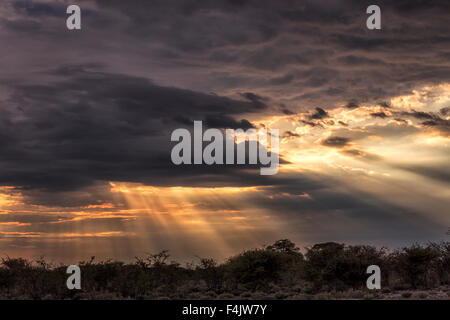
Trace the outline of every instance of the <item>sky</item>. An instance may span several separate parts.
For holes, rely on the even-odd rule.
[[[362,1],[166,0],[162,1],[116,0],[3,0],[0,5],[0,256],[44,257],[59,262],[73,262],[90,258],[127,260],[168,249],[174,259],[188,261],[210,256],[220,261],[234,254],[288,237],[302,248],[316,243],[331,241],[396,248],[418,242],[445,240],[450,221],[450,3],[446,1]],[[178,128],[192,129],[197,119],[207,128],[279,129],[280,172],[271,176],[261,176],[259,166],[195,165],[174,165],[171,161],[171,132]],[[82,30],[67,30],[67,5],[79,4],[82,14]],[[368,30],[366,8],[373,3],[381,8],[381,30]]]

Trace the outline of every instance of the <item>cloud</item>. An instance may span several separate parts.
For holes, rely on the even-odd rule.
[[[444,136],[450,136],[450,120],[442,119],[438,114],[430,112],[426,112],[414,110],[410,112],[407,111],[399,113],[403,116],[408,116],[420,120],[425,120],[420,124],[427,127],[431,127]],[[446,112],[445,107],[439,111],[442,114]]]
[[[436,120],[428,120],[421,123],[425,126],[426,126],[435,128],[441,135],[446,136],[450,136],[450,120],[438,119],[434,119]]]
[[[60,3],[45,2],[41,2],[29,0],[16,0],[12,2],[14,9],[20,12],[21,10],[25,15],[38,17],[41,16],[49,16],[56,17],[61,16],[61,12],[65,12],[67,7]]]
[[[290,110],[285,107],[284,106],[281,110],[283,114],[287,115],[291,115],[295,114],[294,112]]]
[[[301,136],[301,135],[298,134],[294,132],[287,130],[289,131],[284,132],[282,136],[284,138],[297,138]]]
[[[351,101],[346,104],[346,108],[350,109],[354,109],[359,108],[359,106],[358,102],[354,101]]]
[[[420,165],[409,165],[405,164],[397,165],[394,164],[395,167],[400,169],[414,173],[443,183],[450,184],[450,171],[447,165],[443,164],[439,167],[431,167]]]
[[[312,127],[316,127],[317,126],[321,127],[323,126],[319,123],[318,123],[311,121],[301,120],[302,123]]]
[[[315,107],[315,112],[310,115],[309,118],[314,120],[323,119],[329,117],[329,115],[324,109],[317,107],[316,109]]]
[[[445,57],[450,39],[445,27],[450,7],[443,1],[430,1],[427,5],[417,2],[407,5],[381,1],[384,19],[383,32],[367,32],[365,21],[367,17],[365,10],[370,3],[351,1],[332,4],[325,0],[295,2],[278,2],[263,6],[257,1],[220,1],[216,2],[183,0],[155,1],[131,0],[126,2],[117,0],[79,1],[83,11],[83,31],[77,36],[73,33],[67,33],[59,15],[61,2],[30,0],[26,1],[13,1],[11,6],[5,5],[0,24],[5,27],[0,34],[1,42],[10,44],[5,50],[5,68],[2,73],[17,77],[22,71],[21,62],[27,70],[35,70],[51,61],[56,64],[66,61],[68,56],[77,63],[101,62],[112,72],[153,78],[156,83],[205,92],[215,92],[221,95],[244,92],[285,104],[288,109],[295,113],[317,107],[328,109],[354,99],[361,103],[369,101],[389,101],[390,97],[409,92],[420,85],[441,83],[449,80],[450,67]],[[74,55],[78,48],[90,48],[86,54]],[[355,100],[347,105],[352,109],[358,105]],[[265,104],[266,100],[256,99],[254,103]],[[27,41],[13,41],[27,36]],[[41,58],[32,59],[31,52]],[[427,42],[427,49],[421,44]]]
[[[387,102],[379,102],[378,104],[382,107],[387,109],[391,108],[390,104]]]
[[[448,116],[446,115],[450,114],[450,107],[445,107],[440,109],[440,113],[444,116]]]
[[[130,182],[161,187],[236,187],[259,186],[263,191],[240,194],[243,198],[197,196],[188,203],[196,208],[256,210],[258,220],[267,214],[274,217],[272,225],[285,223],[277,232],[304,236],[305,241],[324,239],[403,241],[433,235],[445,219],[440,208],[448,207],[448,200],[440,198],[439,186],[449,180],[446,170],[432,162],[418,166],[391,165],[383,152],[387,149],[402,152],[400,145],[415,155],[418,150],[445,157],[447,152],[429,144],[407,144],[427,130],[448,136],[448,108],[416,111],[414,103],[401,113],[390,98],[401,96],[426,85],[448,83],[450,79],[448,19],[450,5],[448,1],[380,1],[383,19],[381,32],[371,32],[365,28],[367,1],[332,2],[327,0],[275,1],[262,5],[261,1],[123,0],[78,0],[82,10],[82,31],[69,33],[65,26],[65,8],[59,0],[3,1],[0,5],[0,41],[2,45],[2,72],[0,76],[0,184],[13,186],[22,193],[24,204],[45,206],[46,212],[34,212],[33,216],[17,207],[11,216],[0,215],[2,222],[30,223],[26,232],[56,232],[58,228],[68,231],[79,226],[101,232],[137,227],[122,217],[111,217],[99,222],[89,218],[78,224],[69,211],[94,204],[114,203],[121,210],[125,204],[112,195],[108,181]],[[292,149],[299,157],[312,155],[311,172],[302,167],[268,177],[259,176],[259,166],[172,166],[170,159],[170,132],[179,127],[192,128],[192,120],[203,120],[205,127],[251,128],[280,114],[286,128],[282,128],[288,144],[310,139],[335,150],[308,145],[312,149]],[[410,180],[400,181],[407,172],[429,178],[425,194]],[[147,217],[138,221],[149,237],[162,234]],[[101,247],[116,248],[128,254],[135,244],[128,241]],[[238,243],[234,248],[241,251],[244,239],[233,232],[224,237]],[[403,199],[391,190],[398,184],[407,195]],[[181,252],[188,237],[176,238]],[[258,229],[264,242],[269,237],[265,229]],[[388,179],[382,172],[400,168]],[[160,241],[138,241],[142,243],[168,243],[161,235]],[[336,155],[336,150],[340,156],[331,158],[321,157],[322,152]],[[52,248],[61,250],[61,243],[46,244]],[[14,245],[30,245],[23,238]],[[363,180],[370,192],[361,190]],[[419,105],[425,96],[418,97]]]
[[[266,108],[259,97],[247,94],[247,101],[243,101],[181,89],[159,86],[146,79],[110,73],[88,71],[83,68],[77,68],[68,73],[59,69],[49,74],[53,79],[48,83],[2,83],[12,91],[0,116],[0,120],[3,124],[0,130],[1,149],[2,153],[0,183],[27,189],[42,189],[62,192],[86,188],[98,181],[132,181],[156,184],[201,184],[201,176],[223,176],[216,181],[209,179],[210,183],[238,183],[242,178],[250,183],[249,176],[257,172],[248,171],[252,166],[245,167],[245,174],[238,168],[221,167],[181,168],[172,164],[170,158],[170,133],[180,126],[193,129],[193,120],[204,120],[206,125],[219,128],[238,127],[246,129],[254,126],[246,119],[236,120],[240,114],[252,114]],[[186,182],[179,180],[186,177]]]
[[[346,146],[350,143],[350,139],[344,137],[332,136],[334,137],[329,137],[322,141],[322,145],[329,147],[335,147],[340,148]]]
[[[438,116],[435,115],[431,113],[421,111],[417,111],[413,110],[412,112],[401,112],[400,115],[404,116],[408,116],[421,120],[433,120],[438,119]]]
[[[341,151],[344,155],[347,155],[353,157],[371,161],[378,161],[382,159],[383,158],[375,154],[368,153],[358,149],[346,149]]]
[[[373,112],[375,113],[370,113],[371,116],[375,118],[379,118],[384,119],[388,117],[390,117],[384,112]]]

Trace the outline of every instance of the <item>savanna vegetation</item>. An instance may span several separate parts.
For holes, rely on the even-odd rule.
[[[66,270],[67,266],[51,264],[42,259],[35,261],[7,257],[2,259],[0,269],[0,299],[341,299],[414,298],[423,299],[432,298],[449,299],[450,277],[450,242],[432,243],[425,245],[415,245],[392,251],[364,245],[347,245],[331,242],[317,244],[308,248],[302,253],[291,241],[284,239],[264,247],[246,251],[231,257],[221,264],[209,258],[199,258],[197,262],[184,265],[171,261],[167,251],[138,258],[131,264],[112,260],[96,262],[94,258],[79,263],[82,275],[82,290],[68,290],[66,286],[67,275]],[[374,264],[380,266],[382,275],[381,290],[368,290],[365,285],[367,280],[366,267]]]

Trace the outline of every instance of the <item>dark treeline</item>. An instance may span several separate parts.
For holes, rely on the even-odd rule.
[[[301,253],[294,243],[286,239],[268,246],[243,252],[219,264],[212,259],[204,258],[195,263],[182,266],[178,263],[169,261],[170,255],[165,251],[142,258],[136,258],[135,262],[126,264],[122,262],[112,260],[97,262],[93,259],[79,263],[81,270],[81,290],[68,290],[66,286],[66,266],[49,264],[43,259],[35,261],[3,257],[0,269],[0,299],[292,299],[323,298],[377,298],[379,293],[387,293],[399,290],[425,290],[444,286],[448,288],[450,281],[450,242],[432,243],[425,245],[415,245],[392,251],[364,245],[346,245],[332,242],[317,244],[306,249],[305,254]],[[366,288],[367,266],[376,264],[381,268],[382,290],[369,292]]]

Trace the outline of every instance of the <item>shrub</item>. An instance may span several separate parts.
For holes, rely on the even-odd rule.
[[[260,249],[253,250],[250,250],[229,259],[225,266],[228,276],[238,283],[247,284],[253,284],[254,287],[265,285],[272,281],[277,281],[280,277],[282,272],[286,265],[286,254],[270,250]]]
[[[440,284],[450,284],[450,242],[443,242],[439,243],[430,243],[430,247],[440,253],[440,256],[436,259],[434,268],[436,271],[436,276]]]
[[[142,258],[137,258],[135,263],[125,263],[111,260],[94,262],[94,257],[78,264],[82,271],[82,290],[66,290],[66,266],[49,264],[42,258],[34,262],[19,258],[2,258],[0,266],[0,299],[160,299],[235,299],[240,298],[263,299],[277,299],[346,298],[367,299],[378,298],[379,292],[367,292],[365,285],[367,277],[366,271],[367,265],[376,264],[382,268],[382,280],[389,276],[390,280],[387,286],[383,285],[382,293],[388,293],[395,289],[407,289],[420,286],[444,287],[436,290],[435,295],[442,296],[442,291],[448,290],[450,246],[450,242],[432,243],[426,246],[417,245],[399,250],[387,255],[383,249],[379,250],[370,246],[346,246],[342,244],[330,242],[315,245],[307,250],[304,257],[292,241],[284,239],[259,249],[249,250],[230,258],[221,265],[212,259],[202,258],[196,266],[192,264],[182,268],[177,262],[168,262],[169,254],[165,251]],[[425,293],[416,293],[413,297],[426,298]],[[410,292],[404,292],[400,297],[407,298],[412,296]]]
[[[326,287],[342,290],[349,288],[357,288],[363,286],[367,278],[366,270],[368,266],[373,264],[382,265],[385,253],[383,249],[379,250],[370,246],[345,246],[342,244],[331,242],[326,243],[316,244],[306,252],[305,272],[305,278],[314,283],[316,290],[322,289]]]
[[[277,241],[273,244],[266,247],[267,250],[271,250],[277,252],[285,253],[293,255],[299,255],[297,256],[302,257],[304,256],[300,253],[300,249],[291,241],[287,239],[283,239]]]
[[[414,288],[421,286],[426,286],[429,274],[433,271],[433,267],[437,264],[438,260],[441,256],[440,251],[433,246],[423,247],[417,244],[416,244],[408,248],[404,248],[400,251],[394,252],[395,267],[404,281]]]

